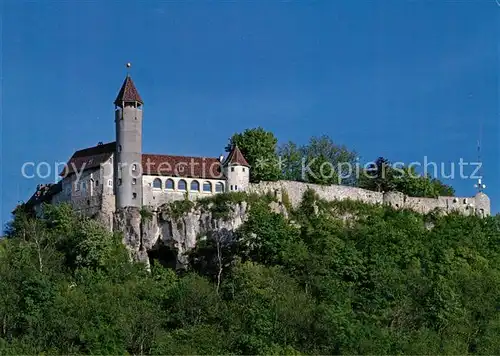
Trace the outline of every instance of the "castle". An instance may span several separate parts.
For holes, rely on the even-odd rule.
[[[425,214],[436,209],[446,212],[457,211],[467,215],[477,214],[483,216],[490,215],[490,202],[488,196],[480,191],[473,197],[452,197],[422,198],[409,197],[397,192],[376,192],[354,187],[338,185],[324,186],[300,182],[286,181],[249,183],[250,166],[237,146],[232,147],[227,157],[211,158],[148,154],[142,152],[142,139],[143,101],[130,76],[127,75],[114,102],[116,141],[79,150],[74,153],[60,174],[62,178],[57,184],[38,185],[37,190],[27,203],[38,212],[42,203],[53,203],[68,202],[77,210],[89,216],[99,216],[106,223],[113,227],[113,215],[116,211],[127,208],[157,207],[167,202],[186,198],[193,199],[231,191],[247,191],[261,194],[272,193],[280,200],[285,191],[293,207],[298,205],[305,190],[312,189],[322,198],[329,200],[340,199],[350,199],[377,204],[388,204],[398,209],[408,208]]]

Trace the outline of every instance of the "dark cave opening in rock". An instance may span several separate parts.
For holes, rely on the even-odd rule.
[[[167,246],[162,245],[152,250],[148,251],[148,257],[151,264],[155,263],[159,263],[163,266],[168,268],[177,269],[177,251]]]

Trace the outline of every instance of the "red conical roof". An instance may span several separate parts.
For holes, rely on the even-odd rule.
[[[237,145],[234,145],[232,149],[224,163],[224,165],[240,165],[248,167],[250,167],[250,166],[244,157]]]
[[[114,103],[115,105],[119,105],[123,102],[137,102],[143,105],[143,102],[130,76],[127,75],[119,92]]]

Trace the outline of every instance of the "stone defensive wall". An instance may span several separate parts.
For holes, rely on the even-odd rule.
[[[481,216],[486,216],[490,215],[490,201],[487,195],[483,193],[479,193],[473,197],[441,197],[435,198],[411,197],[399,192],[376,192],[360,188],[340,185],[320,185],[301,182],[284,181],[252,183],[249,185],[248,192],[263,194],[270,193],[276,195],[280,201],[283,192],[287,193],[290,202],[293,207],[298,207],[302,199],[304,192],[311,188],[320,198],[328,201],[349,199],[372,204],[387,204],[397,209],[410,209],[420,213],[428,213],[437,209],[443,212],[448,213],[456,211],[466,215],[477,214]]]

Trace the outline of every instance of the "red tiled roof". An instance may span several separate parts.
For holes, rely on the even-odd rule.
[[[60,174],[60,176],[66,176],[75,172],[87,169],[98,167],[103,163],[107,161],[115,151],[116,146],[115,142],[109,142],[111,143],[101,144],[88,148],[83,149],[75,152],[66,165],[63,170]]]
[[[221,162],[216,158],[183,156],[148,154],[142,154],[142,164],[143,174],[148,175],[168,175],[184,177],[215,179],[224,179],[221,168]],[[65,176],[74,173],[74,172],[98,167],[109,159],[116,149],[116,142],[111,142],[80,150],[75,152],[60,175]]]
[[[123,102],[138,102],[143,105],[143,102],[130,76],[127,75],[117,96],[114,103],[115,105],[119,105]]]
[[[229,154],[224,163],[224,165],[241,165],[243,166],[250,167],[250,166],[244,157],[237,145],[235,145]]]
[[[216,158],[215,158],[180,156],[164,155],[144,154],[142,156],[142,164],[143,174],[148,175],[169,175],[173,176],[197,178],[218,179],[224,179],[220,161]]]

